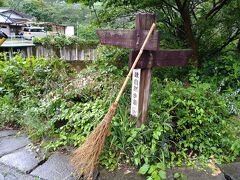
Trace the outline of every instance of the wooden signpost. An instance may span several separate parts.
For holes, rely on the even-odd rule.
[[[153,67],[183,66],[187,65],[188,60],[192,55],[192,50],[163,50],[159,49],[160,41],[160,33],[155,30],[145,48],[145,49],[136,67],[133,72],[132,85],[131,113],[132,116],[138,117],[137,127],[139,126],[147,121],[147,113],[149,102],[150,92],[151,76]],[[101,44],[111,45],[121,47],[128,48],[132,49],[132,50],[129,56],[129,68],[133,63],[134,59],[135,59],[144,40],[151,26],[156,20],[155,15],[146,13],[141,13],[136,16],[136,30],[98,30],[97,33],[100,39]]]

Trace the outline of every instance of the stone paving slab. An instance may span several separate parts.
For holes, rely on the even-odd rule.
[[[16,135],[17,131],[13,130],[3,130],[1,131],[0,132],[0,138],[10,136]]]
[[[36,180],[36,177],[33,177],[33,176],[22,173],[14,168],[12,168],[1,163],[0,164],[0,177],[2,175],[4,179],[3,180]],[[0,180],[2,180],[1,177],[0,178]]]
[[[25,146],[30,143],[29,139],[25,136],[20,136],[18,137],[12,136],[8,137],[2,138],[0,140],[0,157],[2,156],[10,153]]]
[[[38,155],[34,152],[30,151],[26,146],[25,148],[12,152],[14,153],[8,154],[6,155],[1,158],[0,157],[0,162],[2,162],[2,163],[15,168],[26,173],[30,172],[33,169],[37,166],[40,161],[38,158]]]
[[[60,153],[56,153],[56,154],[51,155],[47,161],[43,164],[42,165],[37,167],[34,171],[31,172],[31,176],[32,175],[48,180],[72,180],[76,179],[72,176],[72,169],[69,162],[69,157]]]
[[[168,180],[174,180],[174,174],[176,173],[180,173],[184,175],[185,175],[187,180],[226,180],[223,173],[220,173],[220,174],[216,176],[212,176],[212,171],[209,169],[202,171],[188,167],[181,167],[179,168],[174,168],[168,171]]]
[[[233,180],[240,180],[240,162],[237,162],[233,163],[221,165],[221,169],[224,173],[226,175],[232,179]]]

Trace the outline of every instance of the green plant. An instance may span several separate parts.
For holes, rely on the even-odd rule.
[[[145,164],[139,169],[139,173],[144,175],[145,174],[151,175],[146,179],[149,180],[159,180],[166,179],[167,177],[166,170],[165,172],[166,168],[166,167],[164,163],[159,163],[155,164],[151,164],[153,165]]]
[[[71,47],[84,49],[91,48],[96,48],[98,44],[98,40],[94,39],[87,40],[85,39],[81,39],[75,36],[71,37],[68,37],[64,35],[57,35],[55,36],[49,36],[41,38],[35,38],[33,39],[33,43],[37,45],[41,45],[45,47],[50,47],[59,48],[66,47],[64,48]]]
[[[181,173],[174,173],[174,178],[178,180],[187,180],[187,179],[186,175],[185,175]]]
[[[134,165],[139,169],[139,173],[146,175],[149,180],[165,179],[167,175],[166,169],[172,166],[191,165],[198,161],[206,163],[209,157],[213,156],[220,162],[232,161],[240,154],[239,139],[239,132],[240,123],[229,110],[226,94],[235,92],[237,86],[229,86],[223,91],[217,91],[217,75],[211,74],[212,78],[203,75],[204,69],[201,71],[192,67],[186,70],[174,71],[178,74],[185,74],[184,79],[177,80],[171,69],[165,70],[169,79],[156,69],[153,78],[148,123],[138,128],[134,127],[137,119],[129,116],[130,102],[130,82],[111,124],[111,134],[107,139],[99,164],[111,170],[115,169],[118,164]],[[115,48],[98,46],[98,60],[76,75],[71,70],[64,62],[57,60],[50,60],[24,59],[18,56],[10,61],[0,61],[0,94],[1,126],[8,124],[15,124],[26,129],[34,140],[40,140],[46,135],[55,138],[45,146],[48,150],[54,150],[67,146],[79,146],[103,117],[119,89],[128,68],[126,64],[128,51]],[[233,63],[228,65],[231,77],[238,78],[238,70]],[[234,96],[228,96],[238,105],[239,93],[235,93]],[[175,173],[174,178],[184,179],[183,175]]]
[[[198,82],[193,77],[191,86],[186,87],[180,82],[170,82],[166,80],[160,83],[156,88],[158,89],[157,93],[152,95],[153,99],[151,100],[158,102],[162,102],[153,106],[155,112],[164,113],[168,109],[167,113],[170,118],[169,121],[173,129],[173,133],[169,134],[167,138],[171,143],[171,150],[177,154],[175,158],[181,161],[182,158],[193,157],[196,155],[200,155],[204,154],[205,157],[210,157],[212,154],[221,160],[229,160],[235,157],[230,150],[225,151],[225,148],[230,149],[232,142],[237,141],[238,135],[235,130],[235,134],[229,133],[234,126],[229,121],[231,118],[224,96],[217,94],[212,88],[210,84]],[[159,94],[159,89],[165,89],[160,92]]]
[[[54,59],[50,60],[30,58],[25,59],[20,56],[16,56],[16,57],[7,61],[0,61],[0,101],[1,119],[0,126],[9,125],[19,125],[23,127],[26,126],[31,136],[37,139],[45,134],[47,129],[50,129],[50,123],[49,119],[54,115],[60,99],[64,96],[63,91],[67,83],[67,80],[71,75],[73,71],[62,61]],[[59,74],[59,70],[61,70],[61,74]]]
[[[97,27],[93,25],[80,25],[82,24],[78,25],[77,30],[78,31],[77,34],[80,39],[89,40],[97,40],[98,38],[96,33]]]

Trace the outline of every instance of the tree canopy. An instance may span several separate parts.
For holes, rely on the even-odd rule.
[[[157,14],[158,28],[160,30],[162,39],[164,43],[161,45],[168,47],[176,47],[176,46],[192,48],[194,52],[194,64],[200,65],[205,59],[217,54],[233,43],[237,44],[237,41],[240,37],[240,13],[240,0],[168,0],[170,1],[162,0],[123,0],[70,0],[70,2],[81,2],[92,7],[94,3],[101,2],[103,7],[101,11],[98,13],[101,18],[101,23],[117,23],[116,19],[129,17],[129,20],[132,20],[136,12],[149,12]]]
[[[82,24],[86,24],[87,20],[91,18],[91,11],[85,6],[78,3],[79,4],[71,4],[67,3],[64,1],[58,1],[54,0],[50,1],[38,0],[9,0],[5,2],[6,6],[10,7],[19,11],[35,17],[37,21],[50,22],[58,23],[59,24],[72,25],[76,25],[78,22]]]
[[[129,115],[131,92],[131,83],[123,95],[111,125],[111,134],[107,139],[99,161],[100,165],[112,170],[119,165],[126,167],[134,164],[141,174],[145,174],[148,180],[167,179],[167,169],[179,166],[193,166],[203,168],[212,165],[226,163],[239,159],[240,155],[240,65],[240,0],[69,0],[70,4],[62,0],[5,0],[4,5],[36,17],[37,21],[44,21],[67,24],[75,24],[78,28],[78,37],[67,37],[63,35],[49,36],[39,39],[35,38],[33,42],[38,46],[59,51],[72,50],[73,55],[76,48],[90,48],[89,52],[96,47],[97,56],[95,62],[71,61],[72,65],[86,63],[87,67],[77,73],[64,60],[49,55],[48,59],[40,58],[24,58],[19,55],[6,61],[8,56],[7,52],[0,55],[0,128],[17,126],[27,130],[33,140],[48,150],[67,149],[68,145],[75,147],[82,144],[95,126],[102,120],[119,89],[128,70],[127,60],[130,50],[108,46],[98,46],[95,28],[128,29],[133,29],[135,25],[134,21],[137,13],[142,12],[155,13],[157,18],[157,27],[160,32],[160,48],[191,48],[195,51],[192,63],[197,66],[158,68],[153,68],[152,72],[150,101],[148,112],[148,122],[136,129],[136,119]],[[185,179],[180,173],[170,174],[177,179]]]

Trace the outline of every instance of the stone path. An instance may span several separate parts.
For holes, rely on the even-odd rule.
[[[71,166],[69,162],[69,156],[61,153],[57,152],[51,155],[48,159],[44,159],[39,156],[36,152],[32,151],[29,145],[31,143],[26,135],[17,135],[17,132],[13,130],[4,130],[0,132],[0,180],[67,180],[76,180],[73,175]],[[187,180],[240,180],[240,163],[232,163],[227,165],[223,165],[219,168],[223,171],[216,176],[212,176],[210,171],[203,172],[194,169],[186,168],[177,168],[168,170],[168,180],[176,180],[173,175],[176,173],[180,173],[184,174],[187,178]],[[113,172],[108,172],[105,170],[101,170],[97,180],[143,180],[147,178],[137,174],[136,170],[127,168],[122,168]]]
[[[39,180],[37,179],[46,180],[76,180],[73,175],[71,166],[69,162],[69,156],[61,153],[57,152],[51,155],[48,159],[44,159],[39,156],[36,152],[32,151],[29,145],[31,143],[26,135],[17,135],[17,132],[13,130],[4,130],[0,132],[0,180]],[[146,179],[138,175],[135,170],[130,173],[124,173],[123,170],[118,172],[110,173],[106,171],[102,170],[99,177],[98,175],[98,180],[123,180],[127,179],[132,180],[142,180]]]
[[[74,179],[72,175],[72,169],[69,163],[69,157],[66,155],[60,153],[56,153],[52,155],[46,160],[42,159],[37,153],[31,150],[30,146],[28,146],[30,142],[26,135],[21,135],[17,136],[17,132],[13,130],[7,130],[3,131],[0,131],[0,180],[34,180],[38,179],[53,180],[72,180]]]

